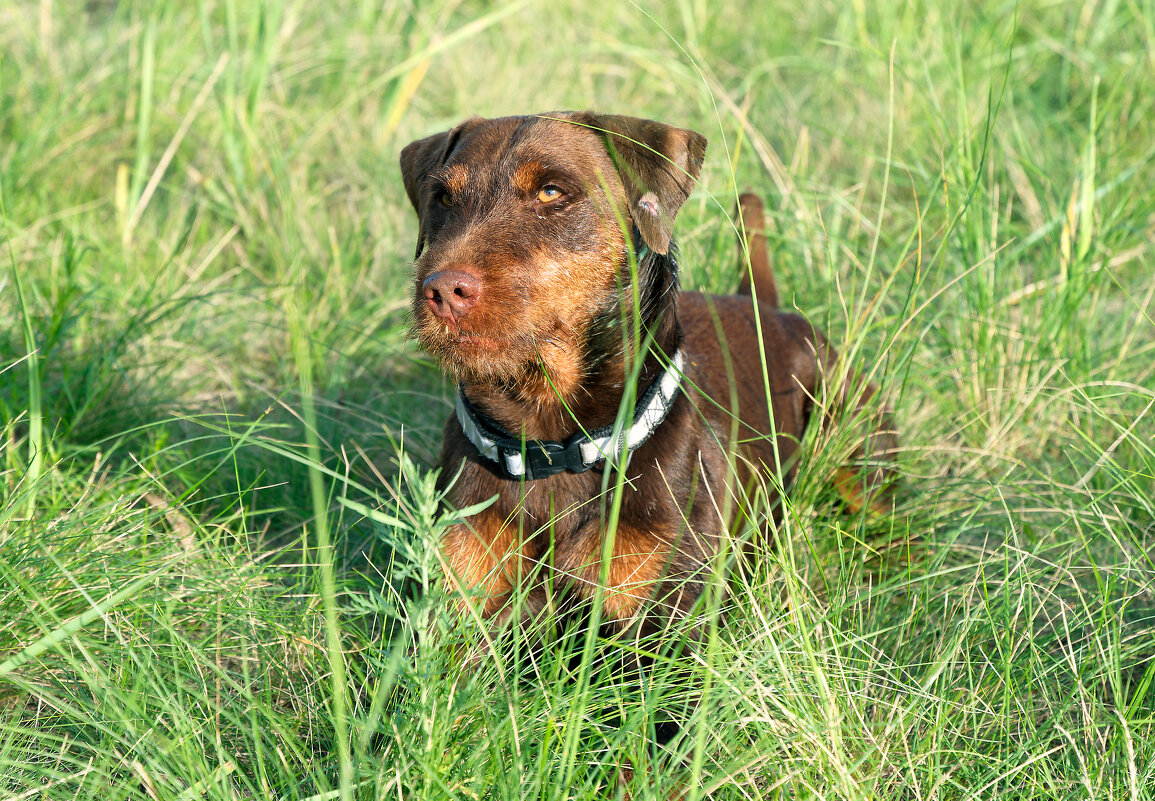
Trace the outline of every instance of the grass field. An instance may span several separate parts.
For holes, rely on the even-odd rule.
[[[0,6],[0,799],[580,799],[614,797],[616,766],[628,758],[637,770],[633,798],[744,799],[1155,799],[1155,4],[1148,0],[1054,3],[810,3],[684,0],[658,4],[449,0],[364,2],[15,2]],[[643,694],[605,667],[623,643],[590,643],[573,630],[535,659],[516,659],[528,641],[516,637],[467,681],[459,655],[480,633],[447,615],[433,547],[441,527],[431,471],[453,388],[406,338],[409,271],[417,227],[396,167],[401,146],[464,118],[584,107],[667,120],[711,139],[701,183],[678,219],[685,286],[728,292],[738,281],[730,216],[736,192],[751,187],[768,199],[774,261],[785,303],[804,312],[883,385],[901,431],[903,492],[893,517],[871,523],[833,511],[825,488],[834,466],[817,440],[791,494],[776,550],[715,577],[702,612],[712,621],[708,646],[685,664],[660,663]],[[681,736],[660,752],[643,732],[689,697],[699,702]]]

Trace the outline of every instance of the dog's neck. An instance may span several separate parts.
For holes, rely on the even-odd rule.
[[[659,378],[681,344],[682,332],[677,310],[678,271],[673,245],[668,254],[657,254],[641,245],[636,249],[637,301],[639,324],[634,324],[633,270],[627,254],[623,254],[622,285],[625,289],[590,322],[584,334],[583,352],[577,360],[580,373],[567,376],[551,375],[545,358],[516,380],[491,384],[463,383],[465,394],[473,404],[509,433],[535,439],[563,441],[580,429],[591,430],[614,423],[629,385],[636,375],[634,402],[650,384]],[[640,369],[636,361],[639,353],[645,354]],[[632,413],[632,407],[624,411],[628,420]]]

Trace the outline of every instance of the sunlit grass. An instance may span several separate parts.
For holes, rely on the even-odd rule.
[[[1155,799],[1155,286],[1151,269],[1155,222],[1155,11],[1141,4],[822,6],[673,2],[653,6],[458,2],[302,4],[298,3],[8,3],[0,19],[0,799],[604,798],[618,794],[618,768],[632,764],[634,799],[685,798]],[[582,628],[491,634],[444,596],[435,543],[446,522],[432,475],[452,387],[405,337],[415,223],[396,168],[401,146],[466,117],[589,107],[665,120],[703,132],[711,141],[701,183],[678,218],[684,286],[728,293],[739,279],[731,214],[736,193],[751,187],[767,199],[770,244],[784,306],[806,313],[885,394],[901,430],[903,489],[894,515],[876,521],[837,512],[827,487],[849,435],[812,432],[775,541],[718,563],[700,610],[711,636],[690,658],[661,655],[643,678],[623,669],[635,655],[679,643],[680,623],[656,640],[588,643]],[[689,722],[665,748],[653,745],[653,728],[671,717]],[[471,675],[461,669],[487,635],[497,637]],[[756,494],[741,511],[754,520],[766,511]],[[736,525],[734,545],[756,535]]]

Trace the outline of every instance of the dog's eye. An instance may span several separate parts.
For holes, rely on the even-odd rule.
[[[438,202],[444,207],[448,207],[452,206],[452,197],[446,189],[443,188],[439,190],[437,198]]]
[[[558,187],[554,185],[547,185],[540,190],[537,196],[537,200],[542,203],[549,203],[555,201],[563,196],[563,191]]]

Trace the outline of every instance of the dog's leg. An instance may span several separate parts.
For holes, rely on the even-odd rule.
[[[450,528],[442,537],[441,548],[446,575],[465,603],[468,596],[480,596],[478,611],[482,618],[489,619],[499,616],[516,587],[522,584],[538,568],[532,542],[520,535],[517,526],[507,524],[497,516],[490,516],[483,513]]]
[[[865,510],[873,516],[883,516],[892,510],[896,479],[894,461],[898,452],[897,432],[890,414],[878,397],[879,391],[876,385],[863,379],[840,361],[837,353],[818,332],[812,331],[821,370],[829,381],[841,371],[841,377],[837,381],[838,393],[828,399],[825,411],[818,423],[824,427],[849,424],[862,433],[846,464],[836,470],[833,480],[834,487],[850,512],[857,513]]]
[[[868,421],[871,428],[851,456],[850,463],[836,471],[833,484],[850,512],[857,513],[865,509],[874,516],[880,517],[889,513],[893,507],[896,477],[893,463],[898,451],[897,433],[891,415],[877,400],[878,388],[872,383],[867,383],[858,394],[853,414],[853,418]],[[848,381],[849,386],[843,391],[856,392],[854,381]]]

